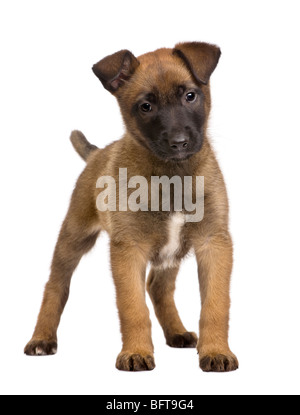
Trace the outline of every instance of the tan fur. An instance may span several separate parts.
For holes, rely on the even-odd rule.
[[[75,188],[68,213],[61,230],[53,258],[50,280],[47,284],[41,309],[33,337],[24,351],[30,355],[55,353],[57,346],[56,334],[61,314],[67,301],[72,274],[82,256],[93,246],[101,230],[108,232],[111,242],[111,262],[121,326],[123,348],[117,360],[117,368],[123,370],[150,370],[155,367],[149,315],[145,300],[145,288],[146,268],[149,261],[153,265],[147,283],[147,289],[153,303],[156,314],[165,334],[168,345],[175,347],[197,347],[201,368],[206,371],[224,371],[235,370],[239,363],[228,347],[229,290],[232,261],[232,245],[228,227],[228,201],[223,177],[206,134],[201,151],[182,163],[169,163],[159,159],[147,149],[135,120],[131,113],[131,108],[141,94],[155,86],[167,100],[171,84],[195,83],[194,77],[182,58],[166,48],[138,57],[139,65],[135,64],[129,82],[125,78],[124,85],[113,92],[118,99],[127,130],[123,138],[101,150],[87,144],[88,154],[85,149],[85,138],[78,139],[78,132],[75,138],[75,146],[83,158],[87,159],[87,165],[80,177]],[[128,178],[136,175],[145,176],[150,183],[151,176],[205,176],[205,213],[203,221],[198,223],[185,223],[180,232],[180,243],[175,255],[178,262],[169,268],[161,268],[162,260],[160,253],[168,243],[170,212],[99,212],[96,207],[96,200],[100,190],[96,188],[97,179],[102,176],[111,175],[118,181],[119,168],[128,168]],[[181,321],[174,302],[175,282],[180,261],[191,249],[195,250],[198,266],[202,305],[199,342],[196,334],[187,330]],[[205,96],[205,132],[211,107],[209,84],[200,86]],[[120,65],[121,54],[113,58],[107,57],[107,68],[99,73],[108,79],[110,59],[117,59],[113,65]],[[207,76],[207,70],[202,70],[202,78]]]

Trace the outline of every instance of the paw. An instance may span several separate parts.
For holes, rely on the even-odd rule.
[[[40,356],[53,355],[57,353],[57,343],[55,340],[51,341],[39,340],[31,340],[26,346],[24,350],[24,353],[29,356]]]
[[[186,332],[182,334],[175,334],[171,336],[167,336],[167,345],[174,348],[195,348],[197,344],[198,340],[197,336],[195,333],[191,332]]]
[[[226,354],[214,354],[210,355],[205,355],[201,357],[200,358],[200,368],[205,372],[228,372],[237,370],[239,368],[239,364],[237,358],[232,354],[224,355]]]
[[[150,354],[145,354],[125,352],[121,352],[117,358],[116,367],[118,370],[125,371],[144,371],[153,370],[155,367],[154,357]]]

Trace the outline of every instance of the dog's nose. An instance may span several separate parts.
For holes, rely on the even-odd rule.
[[[169,144],[171,148],[175,150],[179,150],[179,151],[187,148],[189,140],[189,138],[185,136],[181,135],[178,135],[171,138],[169,138]]]

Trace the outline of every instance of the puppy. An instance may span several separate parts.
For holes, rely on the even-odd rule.
[[[57,330],[62,312],[68,299],[71,277],[82,256],[93,247],[101,231],[106,231],[110,236],[111,267],[115,285],[122,335],[123,347],[117,359],[116,366],[119,370],[130,371],[152,370],[155,366],[149,313],[145,300],[146,287],[153,303],[156,315],[161,325],[168,345],[174,348],[197,348],[201,370],[221,372],[237,370],[239,362],[228,346],[228,334],[230,299],[229,291],[233,259],[232,241],[228,229],[228,201],[223,178],[207,136],[207,127],[211,106],[209,79],[219,60],[221,53],[219,47],[206,43],[193,42],[177,44],[174,49],[161,49],[136,58],[129,50],[122,50],[94,64],[93,71],[105,88],[117,98],[126,128],[124,137],[102,150],[90,144],[81,132],[72,132],[71,140],[75,148],[87,164],[76,185],[67,215],[62,227],[54,253],[50,278],[46,286],[39,316],[32,339],[25,348],[26,355],[49,355],[57,352]],[[174,302],[175,281],[181,261],[191,250],[197,259],[202,304],[199,341],[195,332],[189,332],[182,323]],[[188,183],[187,178],[193,179],[189,186],[191,201],[202,200],[205,212],[196,219],[182,202],[189,198],[184,195],[175,198],[175,187],[181,183]],[[163,194],[160,180],[158,197],[154,197],[151,191],[155,187],[151,180],[156,178],[169,178],[169,204],[164,204],[160,198]],[[196,177],[206,180],[202,198],[197,195]],[[152,267],[145,285],[146,267],[150,263]],[[129,209],[130,198],[134,208]]]

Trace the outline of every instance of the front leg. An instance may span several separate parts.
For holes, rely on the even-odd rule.
[[[226,372],[238,369],[238,362],[236,357],[231,351],[228,342],[230,296],[229,292],[232,267],[232,245],[231,238],[228,232],[226,231],[214,235],[201,240],[195,241],[194,245],[197,259],[202,302],[202,306],[200,324],[200,338],[197,346],[200,360],[200,366],[203,371]]]
[[[123,346],[122,350],[117,359],[116,365],[117,369],[127,371],[134,371],[153,370],[155,366],[153,354],[154,350],[151,337],[151,323],[145,297],[145,277],[147,261],[147,250],[143,250],[140,246],[111,241],[111,259],[112,271],[116,289],[117,299],[121,328]]]

